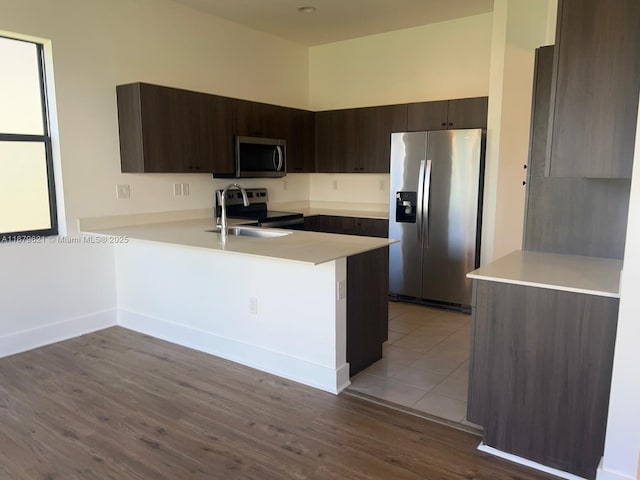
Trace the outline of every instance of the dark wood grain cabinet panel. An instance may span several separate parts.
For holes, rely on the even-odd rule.
[[[437,101],[414,103],[408,104],[408,131],[414,131],[440,130],[447,128],[448,100]]]
[[[388,238],[388,220],[383,219],[356,217],[348,217],[328,215],[315,215],[305,217],[305,230],[318,232],[351,235],[368,236],[382,238]]]
[[[532,103],[532,121],[529,162],[527,172],[528,176],[525,224],[522,249],[551,253],[568,254],[623,259],[625,242],[630,190],[630,179],[595,179],[545,176],[545,172],[554,50],[553,46],[537,49],[534,79],[534,93]]]
[[[406,131],[407,127],[407,105],[392,105],[358,109],[357,128],[359,171],[369,173],[390,173],[390,146],[392,133]]]
[[[391,105],[320,112],[316,112],[316,168],[317,172],[338,173],[389,173],[390,149],[390,137],[392,132],[405,131],[407,124],[407,105]]]
[[[472,346],[470,367],[468,417],[470,421],[482,425],[484,444],[588,479],[594,479],[597,466],[603,454],[619,299],[487,281],[476,281],[472,322]]]
[[[487,128],[488,101],[488,97],[475,97],[473,98],[457,99],[448,101],[448,105],[447,128],[459,129],[464,128]]]
[[[315,117],[313,112],[297,109],[289,108],[286,113],[286,128],[287,168],[289,173],[310,173],[315,171]]]
[[[347,109],[345,110],[338,110],[318,112],[315,115],[315,137],[316,171],[324,173],[350,173],[359,171],[357,133],[357,109]]]
[[[472,128],[487,128],[488,97],[474,97],[470,98],[428,102],[412,103],[408,105],[408,131],[417,131]]]
[[[233,104],[234,111],[233,116],[234,129],[233,136],[252,136],[283,139],[287,133],[288,115],[288,109],[285,107],[246,100],[234,99]]]
[[[121,172],[132,173],[212,173],[216,168],[225,170],[232,156],[231,131],[228,120],[231,114],[231,100],[227,98],[183,90],[140,83],[117,86],[117,96],[121,162]]]
[[[388,247],[352,256],[347,258],[347,361],[350,365],[350,376],[354,375],[382,358],[382,343],[387,340],[388,324],[388,280],[389,254]]]
[[[559,2],[551,112],[547,173],[552,176],[564,177],[631,178],[640,79],[640,3],[636,0],[562,0]]]

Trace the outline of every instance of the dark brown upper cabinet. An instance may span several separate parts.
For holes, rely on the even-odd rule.
[[[234,106],[234,122],[233,135],[283,139],[286,140],[287,159],[287,173],[314,172],[314,116],[313,112],[244,100],[233,100]]]
[[[125,173],[210,173],[218,169],[225,169],[232,159],[231,128],[228,121],[233,111],[230,98],[141,83],[117,86],[117,97],[121,160],[121,171]]]
[[[406,131],[407,127],[407,105],[392,105],[390,106],[382,106],[357,109],[357,127],[359,167],[361,172],[378,173],[390,173],[390,146],[392,133]]]
[[[315,137],[315,124],[314,113],[309,111],[289,108],[286,114],[286,127],[287,171],[290,173],[309,173],[315,171],[315,159],[314,155]]]
[[[640,79],[640,3],[636,0],[560,0],[559,4],[552,87],[546,174],[557,177],[625,178],[631,177],[634,147]]]
[[[416,131],[473,128],[487,128],[488,97],[474,97],[461,99],[428,102],[412,103],[408,105],[408,131]]]
[[[286,129],[287,108],[275,105],[256,102],[245,100],[233,99],[234,121],[233,136],[248,136],[285,139]]]
[[[353,172],[359,172],[357,132],[357,109],[352,109],[319,112],[315,113],[315,137],[316,171],[324,173]]]
[[[390,143],[391,133],[406,130],[407,120],[407,105],[392,105],[352,109],[339,110],[320,112],[316,112],[316,171],[334,173],[389,173]]]

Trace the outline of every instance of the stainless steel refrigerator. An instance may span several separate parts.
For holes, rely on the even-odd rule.
[[[391,136],[391,158],[389,238],[401,240],[390,246],[390,290],[392,294],[448,304],[464,308],[471,304],[471,282],[465,275],[479,266],[479,260],[482,190],[484,167],[485,135],[482,129],[453,130],[396,133]]]

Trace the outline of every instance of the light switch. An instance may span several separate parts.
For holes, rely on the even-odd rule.
[[[175,183],[174,185],[173,183],[173,192],[174,196],[181,196],[182,194],[182,184]]]

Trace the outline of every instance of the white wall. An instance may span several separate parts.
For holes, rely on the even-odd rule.
[[[119,323],[123,326],[241,363],[335,393],[349,384],[349,373],[346,361],[346,299],[337,300],[336,289],[337,282],[346,280],[346,259],[317,265],[260,257],[137,241],[116,247],[116,279],[119,302]],[[250,298],[257,300],[257,314],[250,313]]]
[[[297,107],[308,106],[308,49],[304,47],[189,9],[169,0],[0,0],[0,32],[15,32],[44,40],[53,56],[59,132],[59,142],[54,138],[61,166],[60,186],[64,183],[64,204],[69,234],[75,234],[77,218],[143,212],[207,208],[213,206],[213,189],[229,182],[224,180],[215,181],[207,174],[173,175],[166,174],[142,175],[120,173],[115,86],[124,83],[142,81]],[[37,329],[56,322],[58,331],[70,335],[86,331],[76,325],[86,317],[84,326],[104,324],[106,310],[111,323],[115,323],[116,295],[113,268],[113,251],[109,248],[72,245],[0,245],[0,261],[3,266],[0,295],[3,312],[0,324],[0,342],[15,342],[13,335],[30,328],[29,335],[20,337],[22,349],[42,343]],[[308,199],[308,175],[287,176],[287,190],[282,181],[271,182],[273,197],[279,201]],[[131,200],[115,200],[115,186],[119,183],[130,183]],[[173,197],[172,183],[190,183],[190,197]]]
[[[313,47],[310,50],[309,62],[310,80],[310,105],[312,110],[322,110],[467,97],[488,95],[492,14],[484,14],[464,18]]]
[[[486,263],[521,248],[524,217],[525,189],[522,183],[526,176],[523,167],[528,161],[532,90],[535,48],[545,44],[548,37],[549,21],[548,0],[495,0],[491,60],[486,163],[481,262]]]
[[[323,110],[481,96],[489,95],[489,62],[491,50],[492,14],[485,14],[312,47],[309,52],[310,109]],[[364,210],[388,210],[389,174],[312,174],[310,178],[310,201],[312,206],[326,206],[330,202],[357,207]]]
[[[636,138],[634,165],[631,188],[625,252],[621,282],[621,294],[609,410],[604,457],[597,475],[598,480],[635,480],[639,462],[640,446],[640,323],[638,314],[637,297],[640,286],[640,118],[639,116]]]

